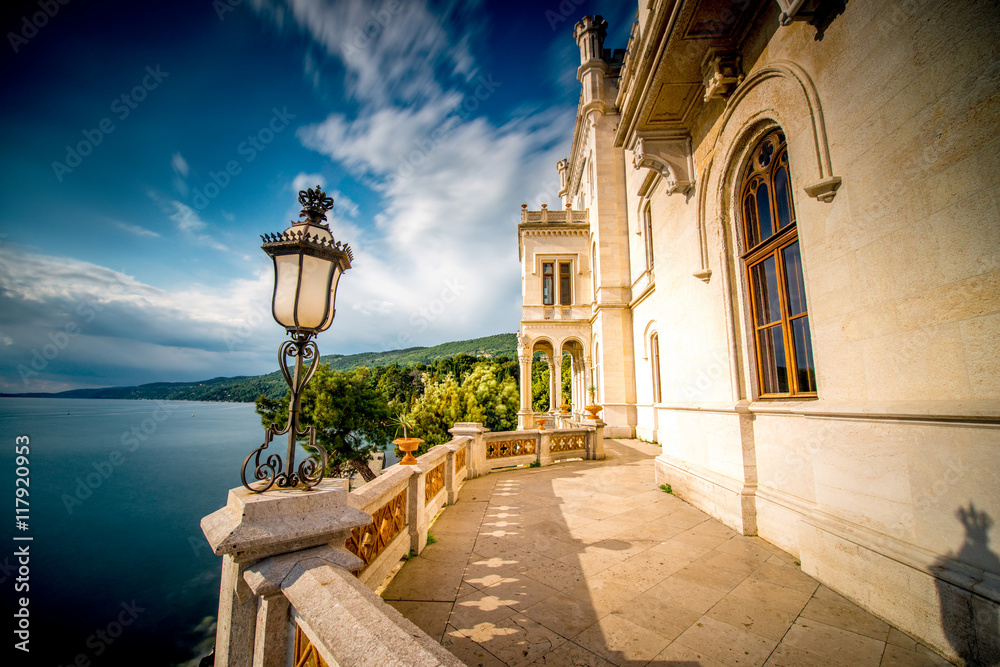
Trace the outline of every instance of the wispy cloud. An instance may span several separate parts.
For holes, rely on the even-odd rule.
[[[187,178],[189,171],[189,166],[187,162],[180,153],[174,153],[171,158],[171,165],[175,172],[183,178]]]
[[[262,258],[251,277],[210,285],[192,284],[169,290],[150,286],[120,271],[75,259],[28,252],[12,243],[0,247],[0,339],[5,351],[0,362],[0,378],[6,378],[6,391],[44,391],[65,388],[66,376],[75,376],[76,386],[101,386],[168,379],[193,380],[217,375],[267,371],[274,348],[283,333],[274,322],[260,314],[271,298],[271,269]],[[235,351],[227,343],[227,337],[245,322],[257,323]],[[48,344],[55,344],[59,352],[36,358]]]
[[[380,6],[353,0],[333,4],[288,0],[286,13],[271,3],[269,11],[289,18],[345,66],[349,90],[364,106],[356,116],[340,112],[298,130],[302,143],[344,167],[381,197],[379,211],[374,217],[374,234],[348,228],[338,218],[338,234],[355,248],[354,268],[343,277],[338,295],[338,322],[331,330],[332,336],[353,346],[376,340],[385,348],[407,345],[407,337],[429,342],[517,329],[520,311],[520,286],[515,223],[521,202],[557,204],[558,177],[554,167],[571,135],[574,118],[571,108],[517,117],[499,127],[474,112],[491,94],[504,94],[503,83],[480,73],[469,47],[473,36],[455,29],[454,13],[468,10],[459,3],[436,10],[417,0],[403,4],[398,13],[379,14]],[[339,213],[352,213],[342,194],[338,199]]]
[[[468,76],[473,66],[468,39],[453,35],[442,17],[476,9],[473,3],[457,0],[435,13],[422,1],[372,3],[366,0],[346,0],[339,2],[316,0],[288,0],[284,3],[273,0],[255,0],[251,3],[257,11],[269,17],[278,28],[287,26],[289,13],[294,26],[304,30],[331,55],[339,58],[346,66],[348,94],[361,102],[382,105],[395,101],[418,102],[439,95],[442,89],[436,78],[439,66],[444,65],[443,71]],[[306,76],[313,76],[314,61],[306,61]]]
[[[159,233],[150,230],[138,225],[131,224],[116,220],[110,220],[111,224],[124,231],[137,236],[154,237],[160,237]]]
[[[317,186],[325,187],[326,181],[325,177],[321,174],[312,174],[300,172],[293,180],[290,186],[292,192],[297,193],[303,190]]]
[[[178,201],[172,201],[171,203],[174,209],[173,213],[169,215],[170,219],[174,221],[182,232],[199,232],[205,228],[206,224],[192,208]]]

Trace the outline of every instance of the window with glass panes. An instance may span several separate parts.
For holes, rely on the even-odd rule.
[[[544,262],[542,266],[542,287],[543,305],[554,305],[554,264],[551,262]]]
[[[765,136],[752,152],[742,175],[740,190],[740,210],[746,251],[743,256],[747,269],[760,397],[815,396],[817,389],[800,253],[785,137],[779,129]]]
[[[644,237],[645,249],[646,268],[651,269],[654,264],[652,229],[651,212],[650,207],[648,204],[643,210],[643,226],[642,233]]]
[[[558,301],[560,305],[567,306],[572,305],[572,279],[571,262],[542,262],[542,295],[543,305],[554,305],[557,300],[556,291],[558,288]],[[558,283],[557,280],[556,271],[558,271]]]
[[[559,283],[560,305],[572,305],[572,291],[571,268],[569,262],[559,262]]]

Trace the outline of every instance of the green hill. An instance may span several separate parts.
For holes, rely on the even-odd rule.
[[[150,383],[137,386],[71,390],[66,392],[50,393],[1,394],[2,397],[86,398],[252,402],[261,394],[274,398],[285,395],[287,387],[280,370],[269,374],[258,376],[221,377],[190,383]],[[362,366],[372,367],[396,364],[407,366],[432,363],[436,360],[462,354],[477,356],[516,356],[516,336],[512,334],[499,334],[471,340],[451,342],[431,347],[418,347],[381,352],[369,352],[351,355],[327,355],[320,358],[322,362],[329,363],[334,370],[349,370]]]
[[[404,366],[432,363],[439,359],[451,357],[460,354],[468,354],[472,356],[502,356],[516,357],[517,340],[515,334],[499,334],[491,336],[463,341],[450,342],[431,347],[418,347],[382,352],[369,352],[350,355],[335,355],[321,356],[321,361],[329,363],[334,370],[349,370],[361,366],[371,367],[397,364]]]

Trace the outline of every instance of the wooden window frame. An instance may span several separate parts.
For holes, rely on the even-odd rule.
[[[759,399],[811,399],[819,397],[817,390],[800,390],[798,374],[798,352],[795,347],[792,321],[808,317],[810,311],[804,292],[802,296],[805,307],[802,312],[792,315],[787,290],[788,277],[784,259],[784,250],[799,241],[792,189],[790,169],[787,159],[787,145],[782,131],[777,129],[768,133],[757,142],[742,166],[737,210],[742,229],[745,252],[742,256],[750,306],[750,327],[753,344]],[[770,193],[775,193],[774,175],[782,165],[785,169],[790,222],[753,246],[750,225],[756,223],[745,218],[745,203],[747,196],[752,194],[755,201],[760,177]],[[765,392],[764,364],[759,335],[761,331],[781,325],[785,359],[785,369],[788,392]],[[759,324],[756,288],[753,277],[753,268],[774,257],[780,316],[778,320],[764,324]],[[769,142],[775,148],[769,164],[766,168],[755,168],[753,164],[764,145]],[[768,197],[772,229],[780,223],[777,194]],[[816,381],[815,357],[812,347],[811,331],[807,330],[809,334],[809,354],[814,385]]]
[[[542,301],[542,306],[553,306],[556,300],[555,287],[555,270],[556,260],[543,260],[541,264],[542,266],[542,279],[541,283]],[[546,300],[546,282],[548,279],[550,287],[549,291],[550,299]],[[549,269],[545,270],[548,265]]]
[[[652,230],[652,225],[651,206],[647,203],[643,210],[643,217],[642,221],[643,227],[644,246],[646,266],[647,271],[653,269],[654,265],[654,256]]]
[[[568,260],[557,261],[558,271],[558,304],[563,307],[573,306],[573,291],[574,279],[572,262]],[[563,282],[564,278],[568,281],[567,288],[564,293],[563,286]],[[565,277],[563,272],[564,266],[566,271]]]

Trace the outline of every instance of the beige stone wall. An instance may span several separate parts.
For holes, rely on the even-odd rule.
[[[792,70],[752,83],[736,105],[709,104],[693,137],[699,189],[706,199],[652,193],[656,247],[656,293],[634,309],[634,345],[640,350],[646,323],[655,319],[660,335],[665,404],[639,412],[638,432],[656,434],[664,449],[658,473],[694,502],[733,526],[754,525],[761,536],[802,557],[804,569],[955,656],[944,636],[940,614],[914,611],[936,590],[931,567],[978,576],[977,595],[995,596],[996,546],[969,548],[968,532],[956,512],[971,505],[996,521],[1000,516],[1000,353],[1000,140],[1000,14],[995,3],[911,3],[903,8],[852,1],[819,42],[808,24],[759,31],[744,53],[748,81],[771,67]],[[750,442],[755,470],[744,467],[748,432],[736,428],[735,398],[756,399],[752,344],[746,341],[749,317],[737,229],[732,218],[733,165],[739,165],[753,140],[777,125],[787,134],[819,386],[819,401],[754,404]],[[823,175],[815,126],[821,108],[833,174],[844,180],[831,204],[811,199],[802,189]],[[706,223],[712,277],[707,285],[691,275],[698,262],[698,216]],[[753,524],[742,514],[739,493],[757,475]],[[628,187],[630,227],[638,230],[638,173]],[[886,581],[911,581],[914,592],[881,590],[876,583],[884,573]],[[637,374],[638,403],[648,403],[651,394],[642,369]],[[641,238],[629,238],[632,258],[641,258]],[[812,107],[802,81],[814,90],[821,107]],[[739,370],[735,396],[729,374],[730,363]],[[994,527],[985,533],[993,546],[1000,535]],[[973,596],[973,582],[954,589]],[[726,309],[731,308],[733,324],[727,337]],[[730,298],[725,293],[725,268],[730,271]],[[846,543],[865,555],[847,556]],[[776,22],[776,4],[763,20]]]
[[[1000,558],[996,556],[1000,515],[1000,76],[1000,5],[994,2],[923,0],[900,3],[851,0],[818,41],[815,28],[802,21],[780,28],[777,2],[765,3],[742,49],[745,80],[727,99],[708,102],[691,128],[695,188],[669,195],[662,181],[640,195],[650,170],[632,168],[630,151],[612,144],[618,113],[589,111],[574,154],[588,160],[583,179],[565,197],[589,207],[592,232],[583,253],[598,246],[596,309],[589,326],[609,435],[636,434],[664,445],[657,463],[657,479],[741,532],[758,534],[801,558],[803,569],[954,658],[965,656],[949,632],[951,602],[994,611],[963,623],[983,636],[999,636]],[[817,400],[759,401],[740,235],[732,212],[737,171],[758,139],[777,126],[787,137],[819,393]],[[654,404],[648,337],[655,331],[660,340],[661,402]],[[648,203],[653,213],[654,269],[647,273],[641,211]],[[830,202],[810,197],[805,188],[836,176],[842,184]],[[642,1],[638,18],[644,27],[650,8]],[[958,513],[974,511],[982,527]]]

